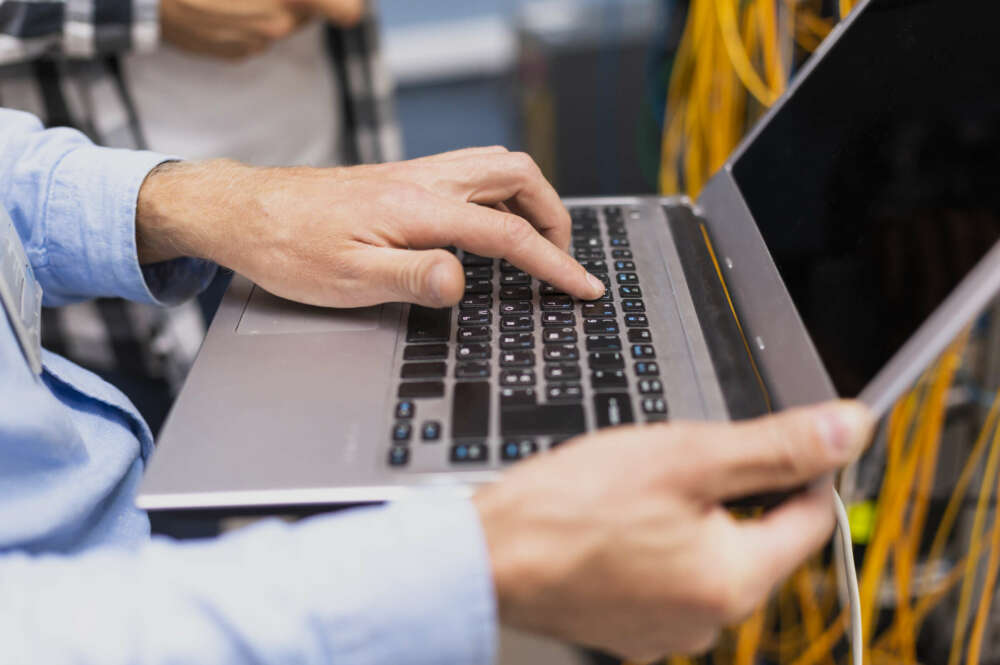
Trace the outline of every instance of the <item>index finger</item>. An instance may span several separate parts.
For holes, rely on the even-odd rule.
[[[603,282],[587,272],[576,260],[547,240],[526,220],[514,214],[471,203],[459,203],[442,197],[433,219],[417,216],[409,223],[408,244],[415,249],[420,249],[453,245],[478,255],[505,259],[518,268],[570,295],[587,300],[599,298],[605,291]]]
[[[448,169],[453,179],[464,190],[462,194],[469,202],[487,205],[503,202],[515,213],[530,222],[543,236],[562,250],[566,250],[570,242],[571,221],[569,214],[556,191],[544,176],[535,162],[526,153],[498,151],[470,155],[464,159],[456,159],[437,164],[439,168]]]

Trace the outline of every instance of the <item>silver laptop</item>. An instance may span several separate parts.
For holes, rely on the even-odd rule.
[[[466,268],[466,296],[458,306],[440,311],[398,304],[355,310],[314,309],[282,300],[235,276],[161,437],[137,501],[148,510],[239,509],[281,510],[394,499],[428,486],[467,490],[495,479],[506,467],[585,432],[620,424],[682,419],[735,420],[840,396],[859,396],[881,413],[997,292],[1000,282],[1000,204],[995,203],[1000,177],[1000,57],[994,48],[1000,3],[948,0],[882,0],[863,3],[808,62],[791,88],[710,182],[699,199],[638,197],[566,200],[573,219],[573,252],[609,289],[600,302],[577,302],[501,261],[457,252]]]

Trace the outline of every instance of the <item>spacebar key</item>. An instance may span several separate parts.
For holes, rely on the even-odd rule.
[[[488,435],[489,427],[490,395],[490,384],[486,382],[457,382],[454,386],[452,409],[452,437],[457,439],[466,438],[484,438]]]
[[[533,406],[520,406],[505,408],[501,411],[501,424],[502,436],[569,435],[583,433],[586,429],[583,406],[579,404],[546,404]]]

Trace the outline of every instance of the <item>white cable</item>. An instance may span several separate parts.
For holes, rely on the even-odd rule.
[[[853,665],[863,665],[863,649],[861,608],[859,587],[853,552],[853,547],[849,519],[846,508],[839,494],[833,490],[836,517],[842,546],[843,555],[842,559],[847,586],[850,610],[850,640]]]

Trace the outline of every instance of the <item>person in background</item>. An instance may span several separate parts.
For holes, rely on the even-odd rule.
[[[0,0],[0,106],[32,112],[49,127],[71,127],[82,131],[95,142],[110,147],[153,150],[190,159],[229,157],[251,164],[325,166],[398,160],[403,155],[392,102],[392,85],[379,55],[375,7],[361,0],[99,0],[40,2]],[[220,277],[209,298],[163,309],[109,297],[42,312],[44,345],[93,370],[125,391],[156,432],[201,343],[206,323],[226,278]]]

